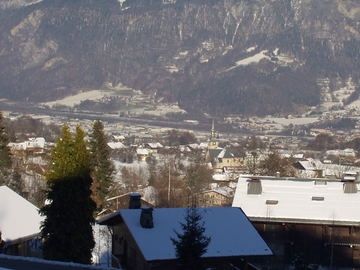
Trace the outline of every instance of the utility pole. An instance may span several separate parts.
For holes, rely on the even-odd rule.
[[[171,189],[171,165],[169,160],[168,176],[168,204],[170,207],[170,203]]]

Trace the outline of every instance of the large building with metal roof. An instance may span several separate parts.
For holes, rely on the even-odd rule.
[[[301,257],[303,261],[329,267],[339,266],[344,267],[360,267],[360,213],[359,209],[360,201],[360,184],[355,177],[349,181],[342,181],[328,180],[320,178],[304,179],[257,176],[240,176],[238,182],[233,202],[233,207],[241,207],[273,250],[279,264],[290,264],[293,259]]]

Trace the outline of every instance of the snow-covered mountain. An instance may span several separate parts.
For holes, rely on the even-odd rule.
[[[14,9],[24,7],[42,2],[42,0],[1,0],[0,3],[0,9],[6,10],[7,9]]]
[[[0,0],[0,96],[16,100],[48,101],[74,93],[82,89],[96,89],[104,85],[121,83],[171,101],[178,101],[182,108],[216,114],[238,113],[249,114],[267,114],[300,111],[331,98],[334,103],[336,91],[341,91],[344,105],[358,98],[360,74],[360,2],[356,0],[330,0],[326,1],[310,0],[176,0],[79,0],[75,1],[59,0],[32,1],[28,0]],[[351,81],[351,92],[345,89]]]

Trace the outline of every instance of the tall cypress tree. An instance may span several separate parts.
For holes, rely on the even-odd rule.
[[[44,256],[46,259],[76,262],[83,263],[91,263],[91,253],[94,246],[94,240],[92,230],[92,225],[94,222],[93,214],[96,208],[95,202],[91,199],[91,190],[92,180],[90,175],[89,160],[89,155],[84,138],[85,134],[80,127],[77,127],[75,137],[70,131],[68,127],[64,126],[62,130],[61,136],[57,141],[52,153],[50,171],[47,176],[49,189],[47,196],[49,203],[42,208],[40,213],[45,216],[45,220],[42,225],[42,234],[44,241]]]
[[[75,158],[75,149],[73,135],[72,135],[68,126],[64,125],[61,131],[60,137],[57,139],[56,144],[52,151],[51,156],[51,160],[49,168],[49,172],[47,174],[47,180],[60,179],[66,177],[77,175],[78,173],[76,169],[78,165]]]
[[[180,263],[180,269],[187,270],[199,270],[204,269],[201,260],[201,256],[207,251],[207,247],[211,241],[210,237],[205,236],[205,225],[202,221],[202,217],[195,208],[188,208],[184,223],[181,222],[182,232],[175,232],[177,239],[171,238],[172,243],[175,247],[177,257]]]
[[[44,258],[51,260],[68,261],[89,264],[91,263],[92,251],[95,244],[93,236],[92,226],[94,222],[93,214],[96,208],[95,204],[91,198],[91,178],[89,173],[76,176],[72,176],[54,180],[49,183],[49,190],[47,198],[50,202],[41,209],[40,213],[46,217],[42,225],[43,246]]]
[[[80,126],[77,126],[76,129],[74,141],[74,152],[76,163],[75,171],[80,172],[88,172],[90,168],[90,154],[88,149],[87,148],[87,144],[85,140],[85,136],[86,136],[85,132],[82,130]]]
[[[114,166],[110,158],[110,150],[107,144],[107,140],[106,136],[104,132],[104,127],[101,121],[97,120],[94,123],[90,141],[91,149],[91,164],[92,176],[94,180],[93,190],[95,198],[97,202],[99,208],[104,207],[106,203],[106,198],[113,183]]]

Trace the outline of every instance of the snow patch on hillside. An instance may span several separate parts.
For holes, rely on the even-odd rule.
[[[268,50],[264,50],[252,56],[239,60],[235,62],[235,66],[229,68],[224,71],[229,71],[236,68],[240,66],[246,66],[255,63],[259,63],[262,59],[266,59],[270,60],[270,57],[265,53],[268,53]]]
[[[254,46],[247,48],[246,51],[247,52],[249,53],[253,51],[257,48],[257,46]]]
[[[2,0],[4,1],[0,1],[0,9],[11,9],[24,7],[36,4],[41,2],[44,0]]]
[[[82,92],[75,95],[69,96],[68,96],[62,99],[49,102],[41,103],[45,105],[52,107],[56,105],[60,105],[72,107],[79,104],[83,101],[88,100],[99,100],[105,97],[113,95],[113,91],[97,90],[90,90],[92,91]]]
[[[120,2],[120,7],[124,6],[122,5],[127,1],[125,0],[118,0],[119,4]]]
[[[175,65],[168,65],[164,67],[171,73],[175,73],[179,72],[179,68]]]

